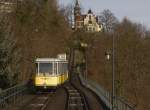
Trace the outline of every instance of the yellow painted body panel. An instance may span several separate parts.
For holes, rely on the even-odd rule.
[[[35,79],[35,86],[57,86],[64,83],[67,79],[68,81],[68,73],[64,74],[55,76],[36,76]]]

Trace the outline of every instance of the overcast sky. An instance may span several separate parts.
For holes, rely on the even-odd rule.
[[[121,20],[122,18],[126,16],[127,17],[131,20],[137,22],[138,22],[147,26],[150,27],[150,0],[80,0],[80,2],[82,6],[83,7],[85,12],[90,8],[94,11],[93,12],[97,13],[101,12],[105,9],[108,9],[112,11],[115,15],[115,16]],[[61,5],[74,4],[74,1],[76,0],[58,0]]]

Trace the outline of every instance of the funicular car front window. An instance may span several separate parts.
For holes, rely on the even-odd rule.
[[[43,73],[52,74],[53,73],[52,64],[53,63],[40,63],[39,66],[39,73]]]

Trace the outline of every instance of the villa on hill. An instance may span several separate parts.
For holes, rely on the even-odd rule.
[[[98,17],[95,15],[94,14],[91,9],[89,10],[87,14],[83,14],[82,15],[81,10],[78,0],[76,0],[75,6],[74,9],[74,30],[81,30],[89,32],[101,32],[102,30],[102,25],[98,24]]]

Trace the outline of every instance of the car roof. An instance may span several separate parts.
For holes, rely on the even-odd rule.
[[[41,62],[48,62],[46,63],[51,62],[67,62],[67,60],[65,59],[53,58],[37,58],[36,61],[36,63],[41,63],[39,62],[43,63]]]

